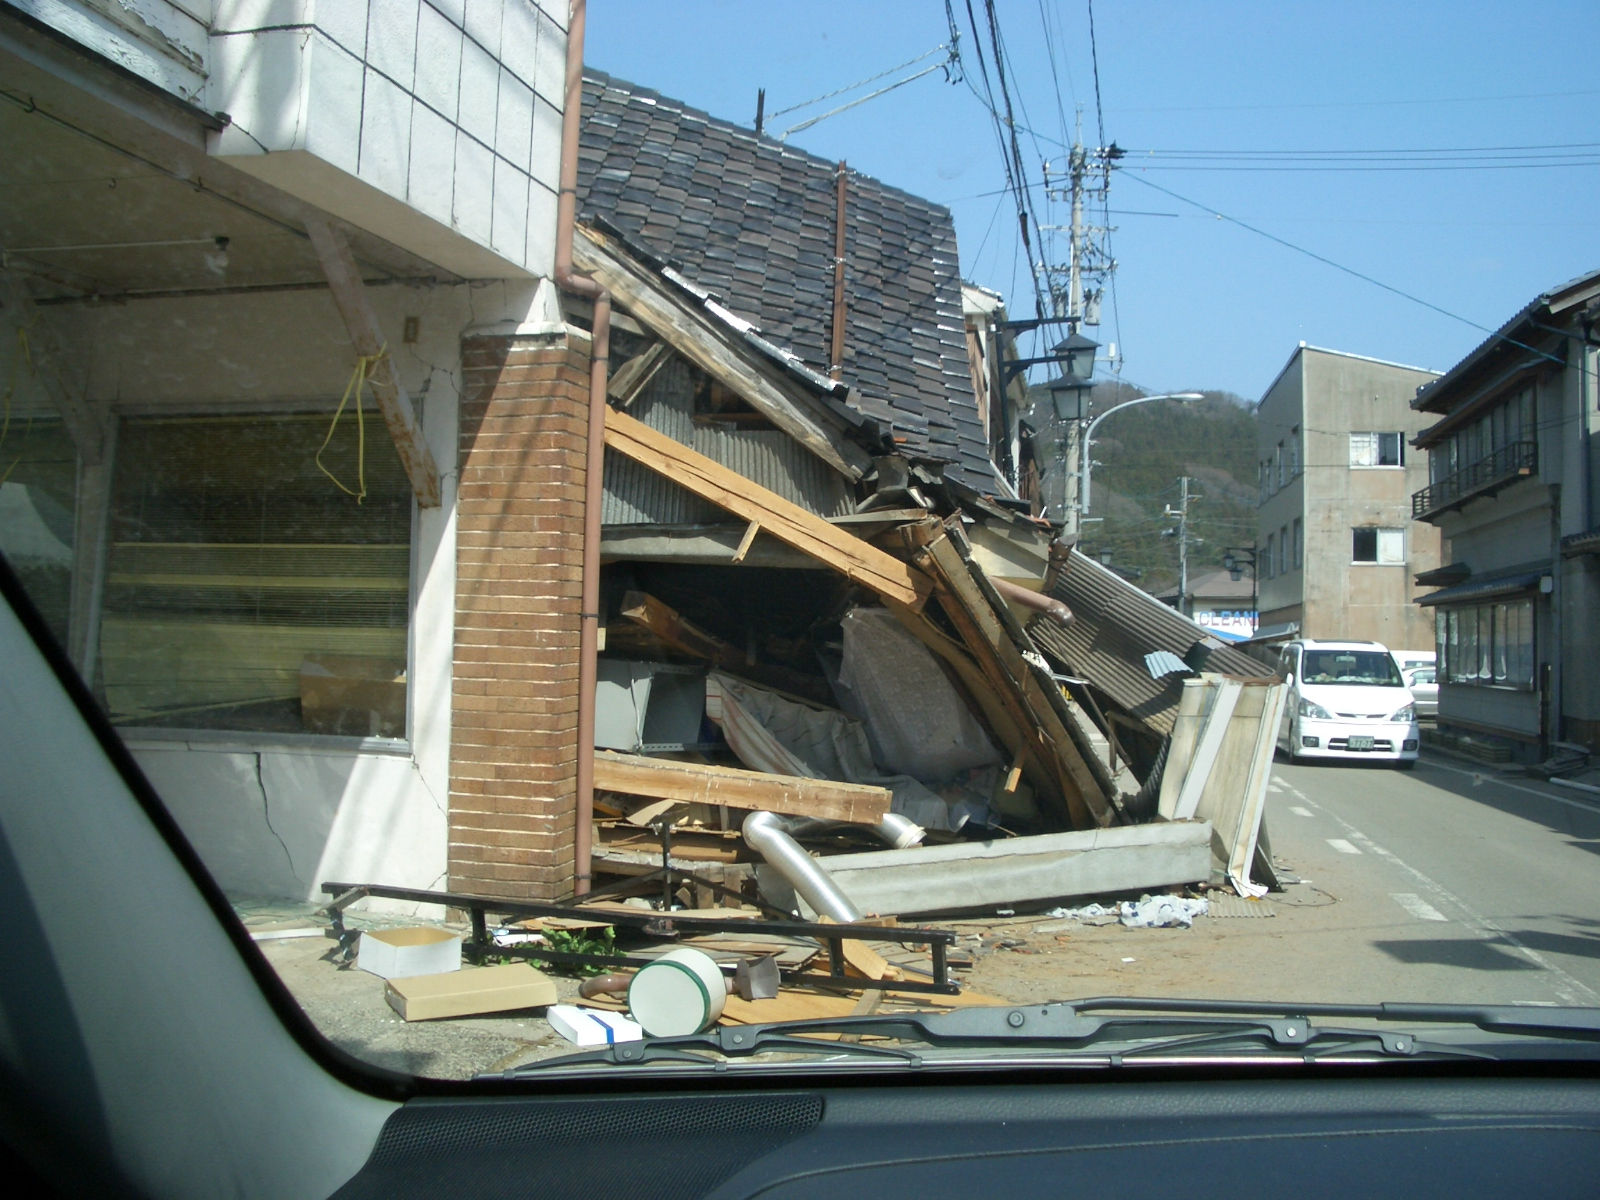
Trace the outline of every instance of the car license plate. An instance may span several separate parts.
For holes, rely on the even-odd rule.
[[[1348,738],[1347,745],[1348,749],[1354,751],[1371,751],[1374,747],[1374,740],[1372,737],[1360,736],[1353,736]]]

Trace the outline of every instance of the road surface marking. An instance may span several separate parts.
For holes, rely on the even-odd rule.
[[[1309,810],[1301,806],[1291,806],[1289,811],[1299,816],[1307,818],[1313,817],[1313,813]]]
[[[1363,851],[1346,839],[1327,839],[1328,844],[1337,851],[1347,854],[1354,855],[1361,855]]]
[[[1513,934],[1475,910],[1463,900],[1427,875],[1392,853],[1377,846],[1354,825],[1312,800],[1290,784],[1287,790],[1309,807],[1342,827],[1353,841],[1361,842],[1409,876],[1443,909],[1458,912],[1457,921],[1476,939],[1505,942],[1553,978],[1552,988],[1561,1004],[1584,1006],[1600,1004],[1600,992],[1588,986],[1525,944]]]
[[[1415,893],[1394,893],[1390,896],[1412,916],[1420,920],[1444,922],[1449,919]]]
[[[1524,793],[1591,813],[1600,812],[1600,805],[1558,795],[1516,783],[1478,771],[1467,770],[1445,764],[1431,758],[1427,762],[1427,766],[1467,777],[1472,780],[1473,786],[1480,786],[1487,782],[1507,789]]]
[[[1269,784],[1268,790],[1273,793],[1281,793],[1284,789],[1280,781],[1272,780]]]

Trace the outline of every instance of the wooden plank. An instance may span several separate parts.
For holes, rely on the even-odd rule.
[[[735,347],[727,332],[624,262],[619,248],[608,246],[600,235],[579,225],[573,240],[574,260],[579,269],[609,291],[617,302],[681,355],[766,414],[775,425],[855,482],[871,471],[871,458],[865,451],[837,435],[843,430],[826,426],[791,397],[769,374],[747,358],[749,352]]]
[[[907,563],[828,523],[823,519],[630,416],[608,407],[605,423],[605,444],[749,522],[758,522],[767,533],[887,599],[914,609],[921,607],[930,589],[928,578]]]
[[[656,343],[621,365],[608,380],[608,397],[624,409],[632,403],[656,375],[669,359],[671,351],[664,343]]]
[[[1032,732],[1034,744],[1050,765],[1062,801],[1076,829],[1108,824],[1114,814],[1100,784],[1080,757],[1075,740],[995,610],[995,605],[978,586],[965,560],[946,533],[919,552],[918,559],[936,577],[942,607],[986,675]]]
[[[375,312],[371,305],[354,258],[344,237],[319,218],[308,219],[304,224],[356,353],[371,361],[367,377],[420,506],[437,507],[441,502],[439,475],[434,459],[424,440],[408,396],[395,371]]]
[[[751,521],[748,526],[732,558],[733,564],[738,564],[743,562],[761,528],[758,522]]]
[[[595,788],[628,794],[805,816],[858,824],[874,824],[888,813],[892,793],[888,788],[772,774],[725,767],[648,758],[607,751],[595,751],[594,780]]]

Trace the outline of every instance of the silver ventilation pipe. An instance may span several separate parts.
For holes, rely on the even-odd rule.
[[[791,823],[771,812],[757,811],[749,814],[742,824],[742,834],[746,842],[786,879],[816,913],[842,923],[855,923],[862,919],[862,914],[815,859],[795,841],[789,830]]]

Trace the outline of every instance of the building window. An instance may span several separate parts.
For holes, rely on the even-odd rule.
[[[1464,500],[1480,493],[1491,492],[1516,479],[1534,474],[1537,469],[1537,439],[1535,395],[1531,385],[1509,396],[1478,417],[1429,447],[1430,486],[1413,496],[1413,515],[1420,517],[1458,505]]]
[[[1295,518],[1293,522],[1293,538],[1292,565],[1297,571],[1303,567],[1304,545],[1304,534],[1302,518]]]
[[[1404,529],[1361,526],[1352,529],[1352,562],[1359,564],[1405,565]]]
[[[381,425],[362,436],[348,413],[329,438],[330,414],[129,419],[121,427],[112,494],[99,648],[99,687],[113,722],[144,726],[399,737],[405,733],[411,494],[402,466]],[[346,486],[367,492],[359,502],[325,474],[317,459]]]
[[[1450,684],[1498,687],[1532,691],[1535,673],[1533,600],[1515,599],[1448,608],[1436,615],[1437,653],[1443,678]]]
[[[1266,540],[1264,561],[1265,567],[1265,577],[1269,579],[1275,576],[1274,566],[1275,558],[1275,535],[1269,534]]]
[[[1404,438],[1401,432],[1351,432],[1350,437],[1350,455],[1349,466],[1354,467],[1404,466]]]
[[[1274,473],[1275,487],[1281,489],[1286,483],[1286,468],[1285,445],[1281,440],[1276,447],[1274,459]]]
[[[1288,442],[1289,462],[1289,476],[1291,481],[1299,476],[1302,470],[1300,437],[1301,431],[1299,426],[1295,426],[1291,431]]]
[[[1280,528],[1278,539],[1278,555],[1276,569],[1276,573],[1280,575],[1286,573],[1288,568],[1289,548],[1289,530],[1287,525]]]

